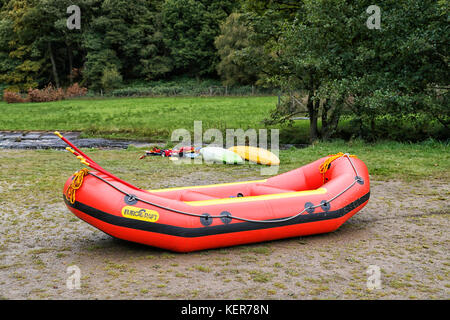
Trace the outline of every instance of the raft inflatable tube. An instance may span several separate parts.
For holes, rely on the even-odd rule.
[[[262,180],[151,190],[140,189],[116,177],[101,167],[58,133],[57,134],[72,147],[66,149],[75,154],[82,163],[89,167],[80,170],[67,180],[63,188],[64,201],[71,212],[84,221],[113,237],[178,252],[186,252],[251,243],[330,232],[335,230],[367,204],[370,194],[369,174],[366,165],[357,157],[341,153],[325,157],[291,171]]]

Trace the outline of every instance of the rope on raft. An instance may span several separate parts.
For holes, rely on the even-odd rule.
[[[88,168],[83,168],[74,174],[73,180],[67,189],[65,193],[65,196],[68,201],[72,204],[74,204],[76,199],[76,190],[77,190],[82,186],[84,179],[84,178],[89,172]]]
[[[319,167],[319,171],[323,176],[323,181],[325,184],[325,174],[328,170],[330,167],[332,162],[337,159],[343,156],[358,158],[354,155],[345,154],[341,152],[338,153],[333,155],[329,155],[329,158],[322,163]]]

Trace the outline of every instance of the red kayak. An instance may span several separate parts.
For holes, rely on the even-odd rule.
[[[66,205],[76,216],[113,237],[179,252],[185,252],[322,233],[331,232],[335,230],[367,204],[370,194],[369,174],[366,165],[356,157],[341,153],[325,157],[294,170],[262,180],[151,190],[140,189],[116,177],[101,167],[58,133],[57,134],[72,147],[68,149],[92,170],[82,169],[67,180],[63,192]]]

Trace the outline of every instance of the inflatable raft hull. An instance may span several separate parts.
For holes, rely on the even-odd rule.
[[[154,190],[141,190],[93,169],[85,176],[80,187],[76,190],[74,199],[70,200],[66,195],[76,176],[68,179],[63,189],[65,203],[71,212],[81,219],[113,237],[178,252],[185,252],[251,243],[330,232],[335,230],[367,204],[370,194],[369,175],[365,165],[360,159],[343,156],[333,161],[324,174],[318,171],[328,156],[299,168],[264,180],[250,181],[203,186],[182,187]]]

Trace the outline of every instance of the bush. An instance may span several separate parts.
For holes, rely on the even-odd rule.
[[[277,94],[279,90],[275,88],[265,88],[254,86],[229,86],[226,88],[222,85],[220,81],[212,79],[205,79],[199,80],[191,78],[182,77],[171,80],[145,81],[135,81],[127,83],[123,88],[112,90],[108,93],[108,95],[120,97],[131,96],[205,96],[238,95],[267,94]]]
[[[6,84],[2,83],[0,83],[0,99],[3,99],[3,95],[6,90],[8,86]],[[10,89],[9,91],[11,91]]]
[[[151,96],[153,93],[151,88],[131,87],[126,87],[128,88],[124,88],[113,90],[110,94],[113,96],[121,97],[130,96]]]
[[[46,102],[62,100],[62,99],[69,98],[84,96],[87,94],[87,88],[81,87],[76,83],[68,87],[65,92],[62,88],[56,88],[52,86],[52,84],[47,85],[44,89],[35,89],[29,88],[27,98],[23,98],[21,94],[17,92],[6,90],[4,91],[3,98],[7,103],[13,103],[36,102]]]
[[[37,89],[31,89],[31,87],[28,91],[28,98],[30,102],[43,102],[56,101],[64,99],[65,95],[64,91],[60,88],[55,88],[52,84],[48,84],[45,88],[41,90]]]
[[[122,77],[120,73],[115,66],[111,66],[113,67],[108,67],[103,70],[103,74],[101,78],[101,80],[102,88],[107,92],[109,92],[114,89],[119,88],[122,84]]]
[[[3,99],[8,103],[20,103],[27,102],[27,98],[23,98],[18,92],[8,91],[10,90],[4,90],[3,95]]]
[[[69,98],[85,96],[87,93],[87,88],[83,87],[80,87],[78,83],[74,83],[66,89],[65,98]]]

